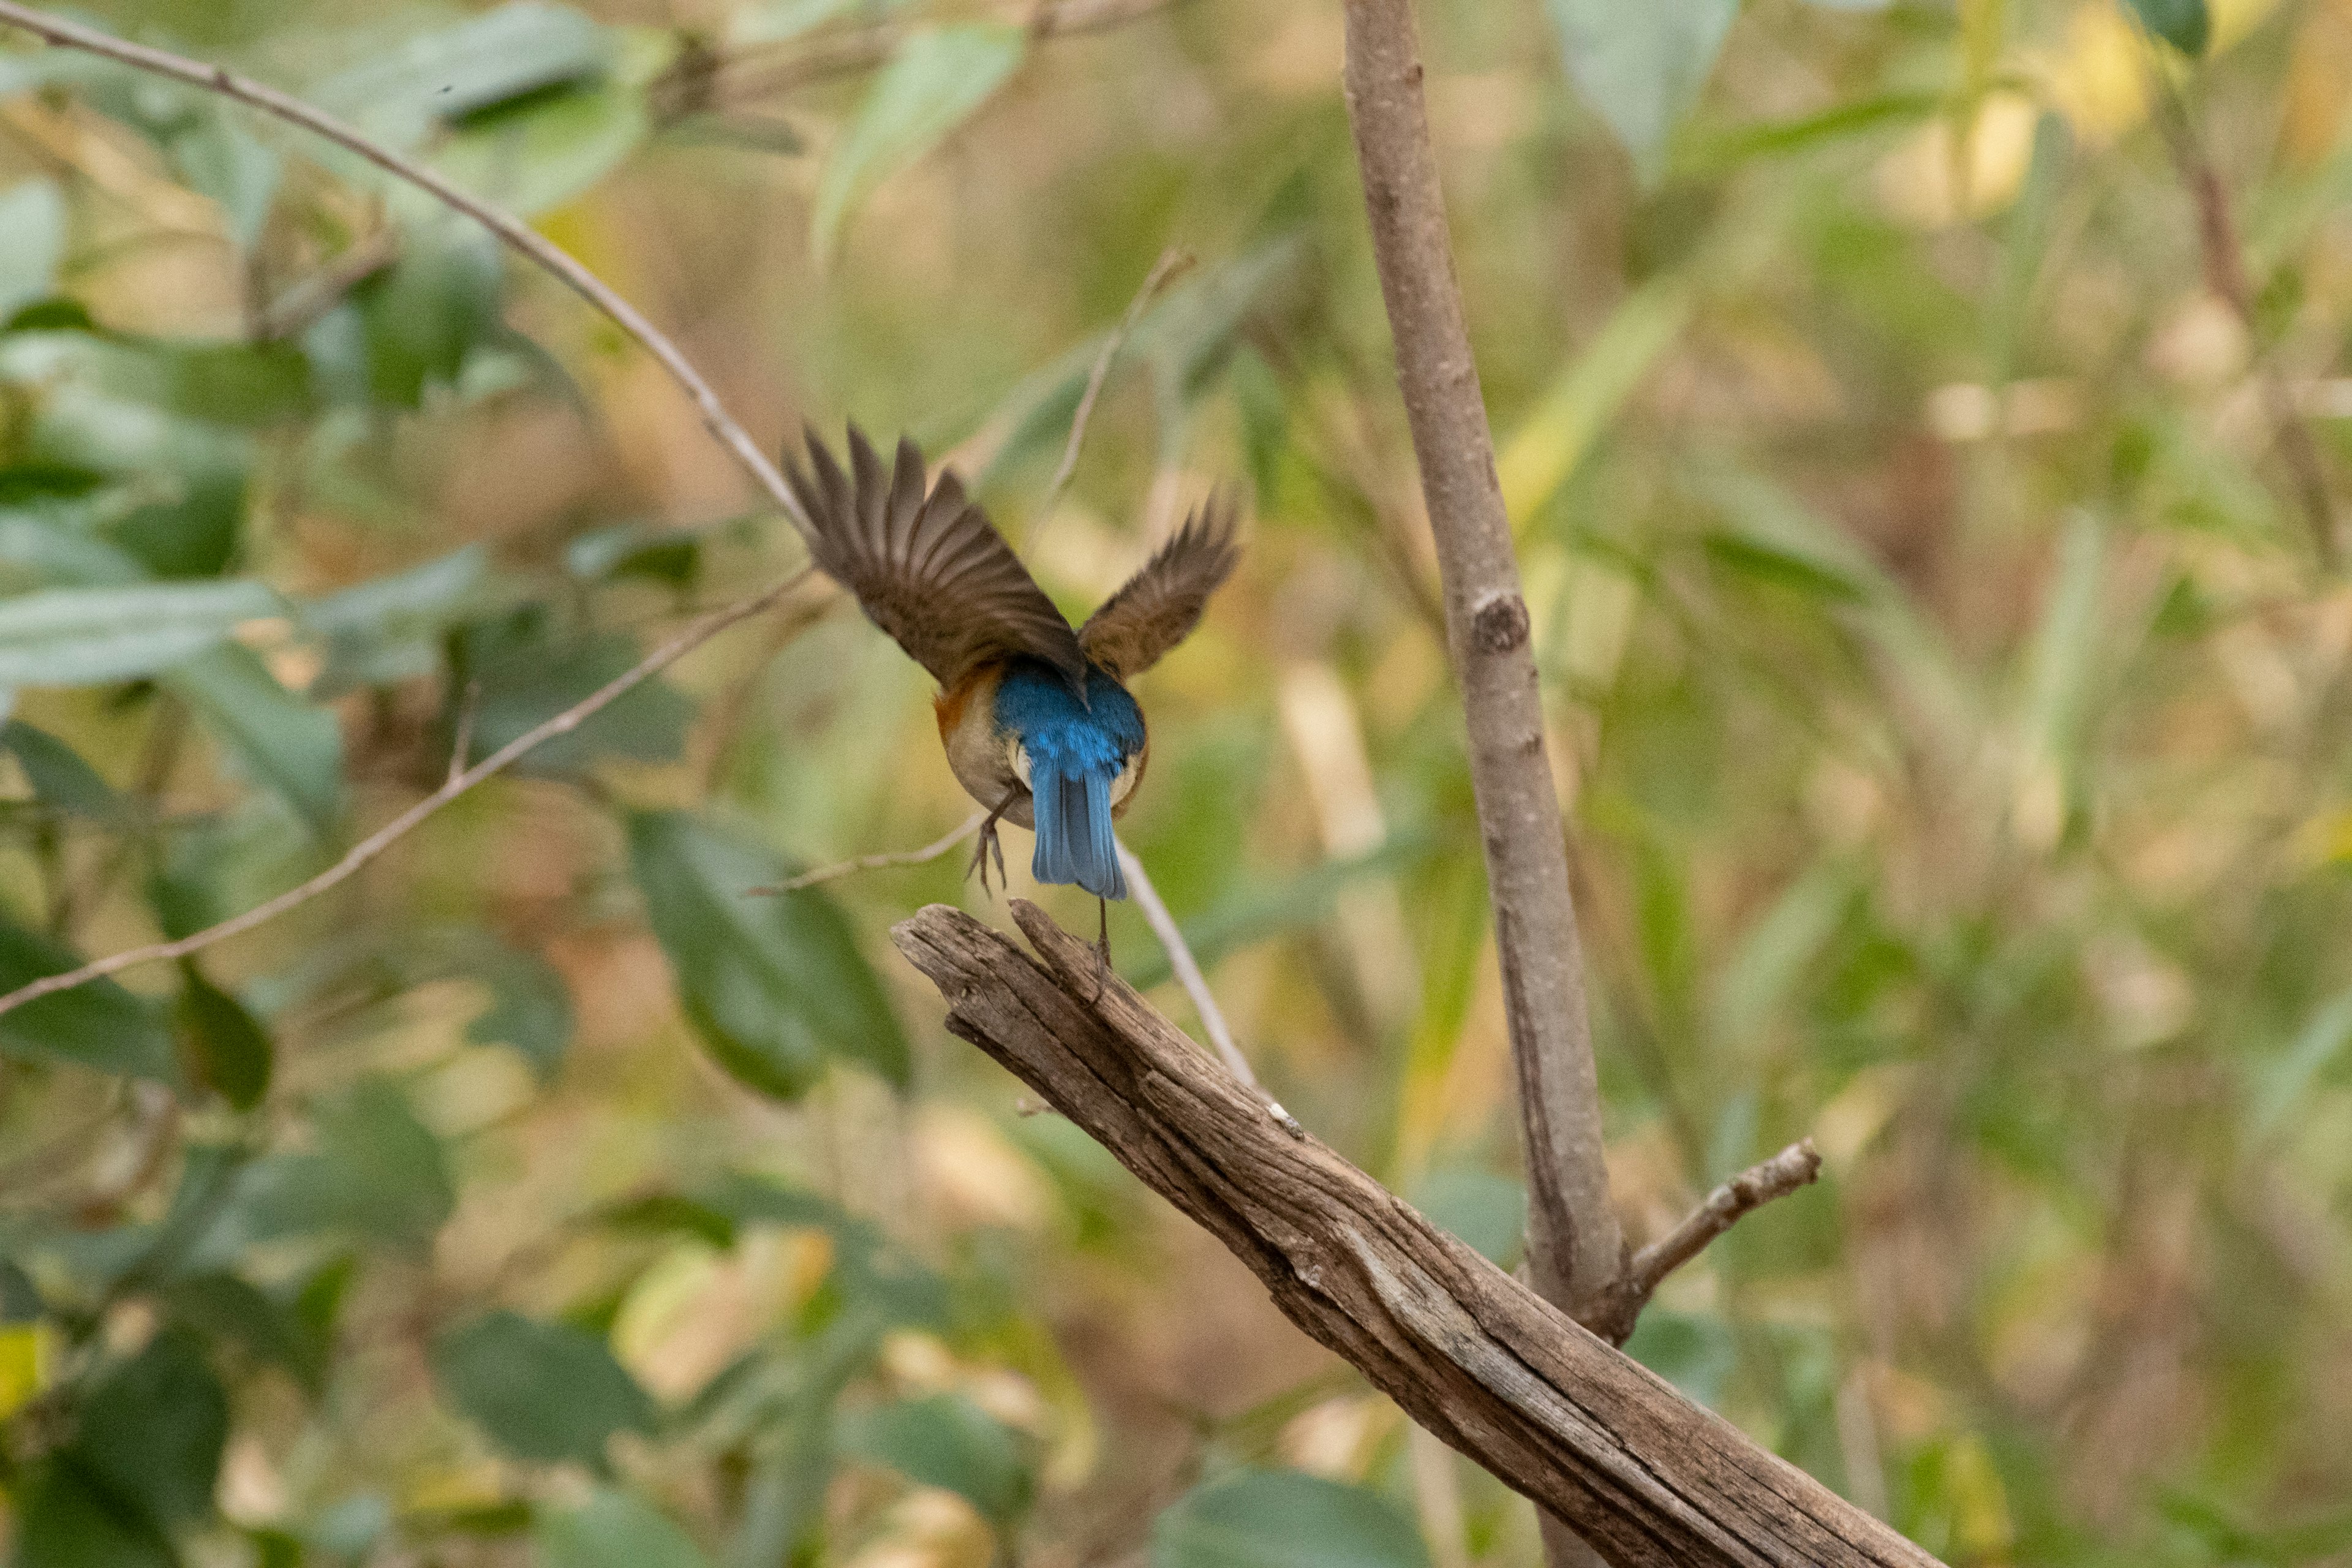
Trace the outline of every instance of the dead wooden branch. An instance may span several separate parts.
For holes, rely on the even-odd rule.
[[[1937,1561],[1600,1341],[1311,1137],[1292,1138],[1243,1086],[1034,906],[1015,900],[1013,912],[1044,962],[959,910],[932,905],[895,929],[897,943],[949,1003],[948,1028],[992,1056],[1244,1259],[1293,1322],[1349,1362],[1432,1432],[1584,1535],[1624,1568],[1932,1566]]]

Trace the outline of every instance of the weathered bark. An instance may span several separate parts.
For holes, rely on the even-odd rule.
[[[1285,1129],[1260,1101],[1034,907],[1016,900],[1013,912],[1045,963],[963,912],[934,905],[894,929],[899,948],[940,989],[950,1008],[946,1026],[1000,1062],[1241,1258],[1295,1323],[1356,1366],[1424,1426],[1632,1568],[1935,1566],[1934,1559],[1674,1390],[1425,1219],[1317,1140]]]

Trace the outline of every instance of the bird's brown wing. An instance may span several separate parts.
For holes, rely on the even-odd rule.
[[[981,507],[968,500],[955,474],[944,471],[926,494],[923,459],[911,441],[902,438],[889,473],[862,433],[853,425],[848,431],[851,468],[846,474],[813,429],[805,433],[813,477],[787,452],[786,478],[812,521],[811,548],[818,565],[855,595],[866,615],[949,689],[985,660],[1021,653],[1048,662],[1075,682],[1084,679],[1084,658],[1070,625],[1022,565]]]
[[[1087,657],[1121,679],[1131,679],[1153,664],[1192,630],[1203,612],[1208,598],[1233,571],[1240,556],[1235,538],[1238,506],[1233,496],[1217,493],[1153,554],[1150,560],[1087,620],[1076,637]]]

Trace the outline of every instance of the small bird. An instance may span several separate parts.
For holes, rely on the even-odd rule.
[[[1144,773],[1150,742],[1142,712],[1124,683],[1150,667],[1195,627],[1210,596],[1237,564],[1236,504],[1215,494],[1075,632],[950,470],[927,487],[923,457],[902,437],[890,471],[853,424],[846,474],[813,427],[805,432],[811,475],[788,450],[785,477],[813,525],[809,542],[817,564],[856,596],[867,616],[940,682],[934,710],[949,763],[961,784],[987,813],[971,865],[986,889],[989,855],[1003,875],[999,819],[1034,830],[1032,873],[1040,883],[1077,885],[1098,898],[1098,954],[1108,964],[1107,900],[1128,896],[1113,828]]]

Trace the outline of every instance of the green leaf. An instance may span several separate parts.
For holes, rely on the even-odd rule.
[[[1798,879],[1741,939],[1716,987],[1712,1019],[1715,1039],[1727,1046],[1746,1043],[1764,1029],[1787,1005],[1805,970],[1828,943],[1853,900],[1852,875],[1843,867],[1822,863]]]
[[[679,813],[639,813],[627,820],[632,868],[655,933],[669,957],[685,1012],[720,1064],[741,1081],[765,1093],[793,1099],[815,1083],[828,1057],[861,1061],[897,1085],[908,1081],[908,1047],[880,984],[837,907],[818,888],[774,896],[746,896],[786,879],[790,871],[772,851]]]
[[[250,248],[257,240],[272,208],[283,171],[283,160],[274,149],[251,135],[224,104],[207,105],[194,126],[171,138],[166,150],[184,183],[219,205],[238,245]]]
[[[521,216],[531,217],[555,208],[588,190],[637,149],[648,133],[649,124],[642,95],[614,85],[575,87],[475,116],[439,150],[435,163],[452,182]]]
[[[299,614],[304,626],[327,640],[327,667],[312,688],[314,697],[331,698],[360,687],[392,685],[430,673],[441,663],[441,637],[474,607],[486,580],[488,558],[483,547],[475,543],[404,571],[373,579],[308,604]]]
[[[280,1367],[315,1393],[320,1387],[326,1368],[326,1344],[311,1333],[294,1310],[232,1273],[205,1273],[174,1279],[161,1297],[169,1318],[203,1338],[239,1347],[257,1362]]]
[[[1372,1491],[1292,1471],[1249,1469],[1199,1486],[1160,1513],[1151,1530],[1151,1568],[1428,1568],[1428,1552],[1413,1522],[1397,1506]]]
[[[120,821],[125,813],[122,801],[102,776],[62,741],[20,720],[11,720],[0,724],[0,750],[15,755],[38,801],[58,810],[101,821]]]
[[[14,1562],[21,1568],[179,1568],[179,1561],[167,1538],[155,1526],[105,1494],[69,1453],[54,1457],[37,1468],[22,1489],[12,1488],[18,1510]]]
[[[72,1447],[77,1460],[102,1494],[161,1528],[209,1516],[228,1426],[227,1397],[207,1363],[202,1342],[183,1330],[160,1332],[139,1354],[103,1372],[79,1404]]]
[[[0,1016],[0,1054],[71,1062],[108,1073],[125,1074],[169,1083],[176,1079],[172,1041],[152,1007],[110,980],[101,979],[28,1003]],[[0,920],[0,991],[12,990],[34,979],[77,967],[82,961],[69,951]]]
[[[1020,65],[1026,49],[1026,30],[1012,26],[973,24],[917,30],[909,36],[874,82],[856,115],[830,153],[817,187],[811,246],[820,266],[831,260],[843,227],[854,211],[884,180],[915,163],[981,107]]]
[[[52,180],[25,180],[0,193],[0,234],[7,237],[5,246],[0,246],[0,318],[13,313],[21,307],[48,295],[54,289],[57,268],[65,252],[68,216],[64,200]]]
[[[2201,57],[2210,44],[2210,18],[2206,0],[2126,0],[2129,7],[2149,32],[2192,58]]]
[[[2352,1045],[2352,990],[2332,996],[2310,1016],[2285,1050],[2277,1057],[2249,1063],[2250,1089],[2244,1118],[2248,1142],[2261,1144],[2280,1128],[2328,1067]]]
[[[223,644],[238,624],[278,613],[281,602],[273,591],[257,581],[235,580],[45,590],[0,600],[0,686],[70,687],[145,678],[179,666]]]
[[[256,1240],[323,1234],[341,1234],[413,1249],[427,1244],[455,1207],[455,1185],[440,1142],[420,1121],[396,1086],[373,1078],[360,1082],[343,1098],[321,1107],[314,1116],[317,1152],[277,1154],[257,1162],[245,1173],[224,1229],[231,1236]]]
[[[195,1082],[218,1093],[236,1110],[250,1110],[266,1095],[271,1074],[273,1053],[269,1035],[237,999],[209,983],[192,958],[181,961],[183,982],[175,1014],[185,1061]]]
[[[329,837],[341,812],[342,752],[340,725],[332,710],[310,704],[283,688],[257,655],[243,647],[223,647],[184,664],[168,679],[172,688],[186,700],[206,729],[234,756],[252,781],[279,795],[320,839]]]
[[[584,1505],[573,1510],[539,1511],[533,1533],[534,1560],[540,1568],[706,1568],[707,1559],[689,1535],[646,1500],[633,1494],[610,1488],[598,1488]]]
[[[1014,1520],[1028,1505],[1033,1489],[1032,1468],[1020,1436],[961,1395],[946,1394],[896,1402],[864,1414],[853,1425],[845,1447],[921,1484],[960,1493],[999,1527]]]
[[[451,696],[458,701],[470,684],[478,688],[472,758],[476,761],[588,696],[636,664],[639,651],[633,640],[618,635],[566,639],[553,633],[546,605],[530,604],[503,617],[466,626],[450,638]],[[577,771],[601,753],[645,762],[667,762],[679,756],[693,705],[680,692],[658,680],[648,680],[618,699],[571,733],[550,741],[517,763],[518,771],[551,774]],[[454,730],[455,708],[446,717]]]
[[[652,1400],[618,1363],[604,1342],[567,1324],[540,1322],[500,1310],[447,1330],[435,1341],[432,1358],[436,1377],[456,1405],[505,1450],[520,1458],[544,1461],[572,1460],[602,1470],[606,1443],[616,1431],[651,1432],[656,1414]]]
[[[1644,182],[1654,182],[1664,171],[1670,136],[1703,89],[1738,8],[1738,0],[1663,0],[1648,5],[1626,5],[1618,0],[1545,0],[1570,79],[1614,132]]]
[[[593,79],[605,71],[612,51],[608,34],[579,11],[538,0],[514,0],[443,29],[423,34],[320,84],[312,94],[322,105],[400,142],[414,142],[435,120],[450,122],[557,86]]]
[[[355,287],[351,297],[362,314],[366,374],[363,393],[376,401],[411,408],[421,406],[426,387],[456,385],[473,351],[502,341],[505,332],[501,314],[503,264],[495,241],[484,233],[429,223],[415,230],[398,262]]]
[[[1524,1247],[1528,1196],[1522,1183],[1479,1166],[1448,1165],[1432,1170],[1411,1193],[1409,1201],[1433,1223],[1449,1231],[1501,1268],[1515,1268]]]
[[[468,969],[490,989],[491,1005],[469,1023],[465,1036],[469,1044],[506,1044],[521,1055],[541,1079],[551,1077],[561,1063],[573,1029],[573,1008],[562,974],[540,955],[501,944],[483,946],[471,956]]]

